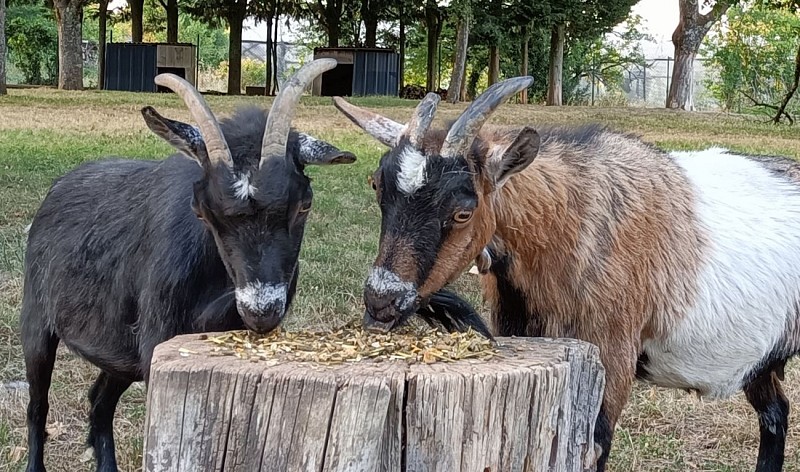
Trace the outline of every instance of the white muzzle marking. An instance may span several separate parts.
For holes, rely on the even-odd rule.
[[[286,303],[288,291],[288,285],[284,283],[282,284],[265,284],[261,282],[255,282],[246,285],[245,287],[236,289],[235,294],[237,306],[244,308],[256,315],[259,315],[264,313],[284,310]]]

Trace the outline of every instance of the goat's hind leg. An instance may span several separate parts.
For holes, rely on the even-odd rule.
[[[45,326],[27,322],[23,317],[22,326],[22,332],[23,350],[26,368],[26,376],[29,386],[29,400],[27,410],[28,448],[28,459],[27,472],[44,472],[44,445],[46,438],[46,423],[49,410],[49,401],[48,396],[59,339]]]
[[[112,376],[102,371],[89,391],[89,399],[91,406],[89,420],[89,433],[87,441],[89,446],[93,448],[98,472],[117,472],[117,467],[113,434],[113,419],[115,410],[119,400],[122,395],[132,383],[130,380]]]
[[[789,403],[782,390],[778,372],[782,372],[785,360],[769,369],[764,371],[744,387],[745,395],[758,414],[760,430],[760,441],[756,472],[781,472],[784,461],[785,441],[788,427]]]

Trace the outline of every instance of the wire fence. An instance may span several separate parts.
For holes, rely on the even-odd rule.
[[[675,62],[672,57],[646,59],[640,63],[627,65],[624,69],[621,86],[621,90],[625,105],[645,107],[665,107]],[[695,58],[693,65],[693,76],[690,92],[695,110],[718,110],[720,105],[707,88],[707,84],[714,79],[715,71],[708,67],[708,58]],[[591,88],[589,102],[593,106],[607,104],[610,97],[615,96],[614,90],[608,87],[593,73],[585,86]]]

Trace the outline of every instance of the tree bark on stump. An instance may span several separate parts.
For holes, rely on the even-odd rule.
[[[154,354],[148,391],[143,470],[149,472],[209,470],[240,471],[327,471],[350,470],[381,471],[502,471],[509,470],[573,472],[595,470],[594,428],[603,396],[604,372],[596,347],[580,341],[533,338],[498,338],[501,354],[490,360],[411,365],[401,361],[363,362],[334,366],[292,362],[254,363],[231,357],[208,356],[212,346],[195,335],[179,336],[158,346]],[[180,356],[180,347],[194,352],[187,357]]]

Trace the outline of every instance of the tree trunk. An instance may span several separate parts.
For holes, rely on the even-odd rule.
[[[527,76],[529,68],[529,51],[530,31],[527,25],[523,27],[523,33],[522,56],[521,61],[520,72],[521,76]],[[528,90],[527,88],[521,91],[520,98],[520,103],[524,104],[528,104]]]
[[[489,53],[488,85],[493,85],[499,81],[500,67],[500,61],[499,46],[496,44],[490,46]]]
[[[5,0],[0,0],[0,95],[7,95],[6,76],[6,65],[7,49],[5,37],[6,37],[5,28],[6,8],[6,4]]]
[[[275,22],[273,30],[272,64],[272,75],[274,79],[271,94],[275,96],[278,92],[280,87],[280,82],[278,74],[278,34],[280,22],[280,3],[276,7]]]
[[[467,75],[467,68],[468,64],[465,60],[461,84],[459,92],[459,96],[461,101],[469,101],[467,94],[467,82],[468,84]]]
[[[242,6],[247,4],[237,1],[236,6],[230,13],[228,20],[230,33],[229,34],[229,58],[228,87],[227,91],[228,95],[239,95],[241,92],[241,63],[242,31],[245,12]]]
[[[425,9],[425,26],[427,30],[427,63],[426,88],[428,92],[433,92],[437,91],[438,79],[439,50],[438,45],[441,28],[441,17],[436,2],[432,0],[428,0]]]
[[[784,97],[773,120],[774,124],[779,124],[786,112],[786,108],[789,102],[792,98],[800,85],[800,46],[798,46],[795,61],[795,67],[793,84],[787,92]]]
[[[553,25],[551,35],[551,39],[549,59],[548,90],[547,100],[546,104],[550,106],[562,106],[562,90],[563,64],[565,40],[565,24],[561,24]]]
[[[143,471],[148,472],[171,470],[282,471],[326,470],[403,471],[422,470],[456,471],[557,470],[563,472],[594,471],[596,464],[594,425],[600,409],[605,381],[597,347],[578,341],[529,338],[499,338],[502,357],[483,361],[459,361],[429,365],[408,363],[402,360],[365,361],[335,365],[311,365],[294,362],[251,362],[231,356],[210,356],[214,345],[195,334],[178,336],[156,347],[147,392],[147,409],[144,437]]]
[[[399,8],[399,74],[399,90],[403,89],[405,85],[404,79],[405,65],[405,50],[406,42],[405,23],[403,3],[404,0],[401,0]]]
[[[167,43],[177,43],[179,36],[178,32],[179,16],[178,0],[167,0],[165,11],[167,19]]]
[[[680,18],[679,23],[674,32],[672,38],[675,50],[675,61],[666,103],[667,108],[693,110],[693,65],[703,39],[710,29],[714,22],[718,20],[736,0],[717,0],[711,11],[703,15],[699,14],[699,0],[679,0]]]
[[[341,28],[340,20],[342,16],[342,10],[343,4],[341,0],[328,0],[324,8],[325,27],[328,37],[328,47],[339,47]]]
[[[82,90],[83,86],[82,28],[81,18],[82,14],[81,1],[60,0],[55,3],[58,32],[59,60],[59,77],[58,88],[66,90]]]
[[[272,52],[275,46],[272,37],[272,31],[274,19],[271,13],[267,16],[266,25],[266,44],[265,67],[265,95],[270,95],[273,89]]]
[[[143,42],[143,14],[144,0],[128,0],[131,13],[131,21],[132,43]]]
[[[365,47],[377,47],[377,35],[379,12],[381,6],[378,0],[361,0],[361,17],[364,23],[365,29]]]
[[[470,19],[465,15],[458,20],[456,46],[456,51],[451,78],[450,85],[448,89],[447,100],[451,103],[457,103],[461,97],[462,86],[465,81],[465,71],[470,24]]]
[[[107,12],[109,0],[99,0],[98,25],[99,30],[98,47],[98,79],[97,86],[99,90],[104,90],[105,68],[105,56],[107,37]]]

